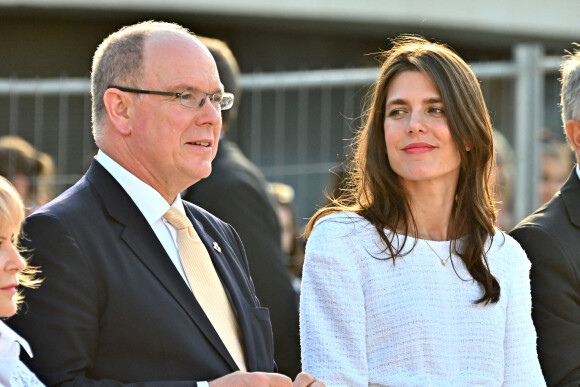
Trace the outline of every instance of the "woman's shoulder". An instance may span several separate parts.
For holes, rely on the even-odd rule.
[[[363,217],[353,212],[338,212],[323,217],[317,220],[308,239],[308,244],[312,247],[321,244],[326,248],[333,246],[341,246],[348,241],[365,239],[377,234],[375,227]]]
[[[496,228],[491,245],[489,249],[489,253],[491,256],[495,256],[497,261],[509,267],[514,267],[515,266],[525,268],[529,268],[530,264],[526,254],[518,242],[507,233]]]
[[[492,244],[491,248],[505,251],[516,252],[523,251],[521,247],[517,241],[508,234],[498,228],[494,228],[495,233],[493,236]]]
[[[313,229],[313,233],[328,232],[345,232],[347,233],[354,232],[358,233],[365,229],[375,230],[374,226],[367,220],[359,214],[352,212],[337,212],[318,219],[315,224]]]

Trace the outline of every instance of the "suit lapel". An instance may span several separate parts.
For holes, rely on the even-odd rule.
[[[580,179],[576,172],[576,166],[572,172],[568,179],[564,185],[561,190],[561,195],[570,219],[571,223],[580,228]]]
[[[193,322],[212,344],[234,371],[238,368],[201,307],[177,270],[153,231],[140,211],[124,190],[112,176],[97,162],[93,161],[92,166],[87,173],[87,177],[91,182],[103,200],[103,205],[111,217],[124,226],[121,237],[135,255],[149,270],[159,283],[175,300],[190,317]]]
[[[232,269],[237,264],[238,260],[230,256],[233,252],[230,246],[225,243],[228,241],[217,240],[205,230],[202,223],[195,218],[193,212],[186,206],[186,213],[204,244],[208,252],[228,297],[242,333],[244,342],[243,345],[247,365],[249,370],[251,356],[253,352],[248,343],[251,342],[251,330],[255,328],[252,324],[248,311],[249,306],[244,294],[244,290],[239,286],[245,281],[239,277],[238,273],[242,272],[242,268]],[[233,361],[228,352],[228,357]]]

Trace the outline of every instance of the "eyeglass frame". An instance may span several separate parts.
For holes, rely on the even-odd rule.
[[[198,92],[206,95],[205,96],[197,107],[202,107],[209,96],[210,101],[213,101],[215,95],[222,94],[222,101],[227,100],[231,101],[231,104],[225,108],[222,108],[221,103],[219,105],[220,111],[227,110],[233,106],[234,102],[234,94],[227,92],[222,92],[208,93],[200,90],[194,89],[188,89],[181,92],[175,92],[155,91],[131,88],[124,87],[115,85],[110,85],[106,88],[109,89],[114,88],[124,92],[134,93],[139,94],[145,94],[167,96],[178,98],[181,105],[187,108],[196,108],[196,106],[189,106],[183,103],[182,96],[185,92]]]

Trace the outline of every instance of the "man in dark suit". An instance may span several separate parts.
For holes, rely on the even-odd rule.
[[[26,220],[24,247],[33,254],[31,264],[40,266],[45,279],[42,288],[26,294],[28,309],[9,323],[29,340],[36,356],[26,362],[47,385],[95,385],[208,386],[292,386],[291,378],[271,373],[274,369],[271,328],[267,311],[261,308],[253,287],[242,243],[233,228],[196,206],[181,200],[179,192],[210,174],[217,147],[221,126],[221,110],[231,107],[234,95],[224,92],[213,58],[202,43],[181,26],[168,23],[145,22],[122,29],[105,39],[95,53],[92,72],[93,132],[99,152],[85,176],[74,186]],[[209,256],[211,269],[229,310],[233,310],[231,333],[241,352],[232,352],[220,329],[208,318],[206,306],[196,294],[186,266],[177,231],[163,216],[171,209],[186,216],[199,236],[204,254]],[[299,374],[294,385],[320,385],[309,374]]]
[[[522,246],[531,260],[532,315],[538,336],[538,353],[543,372],[548,386],[571,386],[578,387],[580,383],[580,167],[576,166],[560,190],[550,201],[517,225],[510,233]],[[567,139],[575,151],[577,160],[580,160],[580,51],[576,51],[561,66],[562,84],[561,97],[562,115]]]
[[[273,332],[275,359],[279,372],[289,376],[297,374],[301,368],[300,358],[297,296],[292,286],[288,272],[284,263],[285,257],[281,244],[281,232],[278,217],[267,189],[265,180],[258,168],[245,157],[236,144],[227,139],[227,129],[235,116],[239,100],[238,98],[234,107],[224,112],[222,118],[222,132],[219,149],[213,162],[211,175],[188,189],[183,198],[203,208],[234,227],[239,234],[245,248],[252,278],[258,298],[263,306],[269,309]],[[216,61],[219,75],[225,89],[239,96],[239,70],[237,62],[228,46],[222,41],[201,36],[200,39],[208,48]]]

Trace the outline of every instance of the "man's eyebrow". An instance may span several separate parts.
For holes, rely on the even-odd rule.
[[[181,89],[179,86],[175,89],[180,88],[180,92],[181,91],[191,91],[195,90],[197,91],[206,92],[200,88],[193,87],[189,86],[182,86]],[[212,91],[207,92],[207,93],[212,94],[220,93],[224,93],[224,88],[222,87],[218,87],[220,88],[215,89]]]

